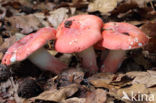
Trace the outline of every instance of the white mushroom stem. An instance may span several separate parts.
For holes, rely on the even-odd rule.
[[[33,63],[40,68],[44,70],[48,70],[57,74],[61,73],[61,71],[63,71],[66,67],[67,69],[67,65],[60,61],[49,53],[48,51],[43,48],[41,48],[39,49],[29,56],[28,59]],[[16,37],[18,40],[24,37],[26,35],[20,34],[18,33],[17,35],[16,33]]]
[[[98,71],[98,66],[97,65],[95,52],[93,48],[94,47],[91,47],[79,53],[78,54],[79,57],[82,58],[82,66],[87,69],[89,69],[87,70],[91,73],[93,73]]]
[[[121,65],[121,64],[125,58],[126,54],[127,53],[123,50],[111,50],[108,54],[105,60],[104,61],[103,65],[101,67],[101,71],[104,72],[110,72],[115,73]]]
[[[28,57],[29,60],[33,63],[40,68],[44,70],[48,70],[53,72],[57,74],[58,74],[63,71],[66,67],[67,68],[66,64],[63,63],[53,56],[46,50],[43,48],[41,48]]]

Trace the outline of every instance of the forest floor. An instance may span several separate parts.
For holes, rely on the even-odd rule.
[[[42,71],[28,60],[27,59],[21,62],[12,65],[8,67],[1,65],[0,68],[0,103],[156,103],[156,32],[156,0],[0,0],[0,59],[1,61],[5,53],[10,46],[18,40],[18,34],[22,34],[27,35],[38,30],[43,27],[49,26],[57,28],[60,23],[65,19],[75,15],[84,14],[92,14],[97,16],[101,18],[104,23],[112,21],[119,22],[126,22],[134,25],[138,27],[146,34],[150,37],[149,43],[145,47],[137,49],[131,50],[126,51],[126,57],[125,59],[116,73],[96,73],[89,77],[81,65],[81,61],[76,54],[64,54],[56,52],[54,48],[54,41],[49,41],[45,48],[53,55],[61,61],[65,62],[69,67],[69,68],[58,75],[52,73],[47,71]],[[97,56],[97,60],[99,67],[102,62],[102,50],[95,50]],[[106,52],[110,50],[105,49]]]

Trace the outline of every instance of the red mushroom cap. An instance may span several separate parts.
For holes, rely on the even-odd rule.
[[[7,51],[2,60],[2,64],[10,65],[12,63],[16,61],[21,61],[25,59],[34,52],[38,49],[40,48],[47,43],[48,40],[55,39],[56,37],[56,30],[52,28],[48,27],[41,29],[35,33],[30,34],[24,37],[20,40],[14,43]]]
[[[148,43],[149,39],[148,36],[145,35],[140,29],[133,25],[126,23],[110,22],[109,23],[105,23],[103,27],[104,31],[102,33],[103,38],[104,38],[102,42],[102,46],[109,49],[114,49],[114,50],[118,49],[127,50],[141,47]]]
[[[80,52],[86,49],[91,46],[97,42],[102,39],[101,30],[103,24],[102,20],[98,17],[93,15],[77,15],[79,16],[74,16],[69,18],[60,24],[57,30],[57,35],[56,33],[57,40],[55,46],[55,47],[57,51],[65,53]]]

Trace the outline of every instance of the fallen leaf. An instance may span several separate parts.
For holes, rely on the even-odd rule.
[[[71,83],[78,83],[79,85],[80,83],[83,79],[84,78],[84,72],[82,72],[80,69],[71,68],[71,69],[66,70],[61,74],[61,77],[60,80],[62,79],[62,82],[64,82],[67,81]],[[65,84],[65,83],[62,83]],[[61,82],[61,81],[60,81]]]
[[[127,21],[125,22],[132,21],[137,21],[141,23],[145,22],[145,20],[149,20],[150,18],[150,21],[153,17],[153,20],[156,16],[156,13],[154,9],[150,6],[146,6],[150,4],[149,3],[150,0],[148,0],[148,2],[145,1],[147,0],[127,0],[125,1],[124,1],[118,4],[118,5],[111,13],[112,18],[116,19],[114,20],[117,21],[115,20],[122,21]],[[143,5],[141,6],[140,6],[138,5]],[[145,7],[141,7],[143,6],[144,6]]]
[[[88,8],[88,12],[100,11],[102,14],[106,14],[112,11],[117,5],[117,0],[95,0],[94,2],[89,4]]]
[[[146,72],[138,72],[134,73],[133,71],[133,75],[136,75],[134,81],[133,79],[132,84],[143,84],[147,87],[151,87],[155,85],[156,85],[156,71],[148,71]],[[138,75],[137,76],[137,74],[138,74]]]
[[[96,89],[96,90],[92,92],[92,93],[87,96],[86,101],[85,103],[105,103],[106,99],[107,99],[106,95],[106,91],[105,91],[102,89]]]
[[[145,7],[146,5],[145,4],[152,1],[153,0],[127,0],[130,2],[134,2],[140,7]]]
[[[143,47],[143,51],[144,57],[148,58],[148,62],[153,63],[155,63],[156,58],[155,53],[156,55],[156,45],[155,47],[156,43],[156,28],[155,30],[156,26],[156,21],[151,21],[149,22],[150,21],[147,22],[143,25],[141,26],[141,30],[147,35],[150,37],[148,44]]]
[[[11,37],[4,40],[3,44],[0,45],[0,52],[4,52],[3,53],[13,44],[18,40],[22,38],[24,36],[20,36],[24,34],[17,33],[13,36],[11,36]]]
[[[96,74],[88,78],[89,82],[96,87],[102,87],[109,88],[113,88],[111,87],[113,86],[109,85],[112,81],[114,76],[114,74],[103,73],[99,73],[97,74]]]
[[[85,103],[86,99],[85,98],[81,98],[73,97],[74,98],[70,98],[63,101],[60,103]]]
[[[133,95],[136,95],[136,96],[141,94],[147,94],[148,95],[148,91],[145,85],[142,84],[135,84],[129,87],[125,87],[125,88],[118,89],[118,91],[116,92],[117,94],[115,94],[116,97],[121,99],[123,99],[122,97],[123,97],[126,95],[131,98],[133,97]],[[126,99],[124,98],[124,99]]]
[[[61,101],[66,99],[66,98],[71,96],[78,91],[78,85],[74,84],[70,84],[72,85],[69,85],[65,87],[60,88],[59,90],[55,89],[45,91],[38,96],[30,99],[30,100],[34,100],[32,101],[37,100],[52,101],[57,102],[61,102]]]
[[[1,35],[0,38],[0,46],[3,42],[3,39]]]
[[[128,3],[126,2],[122,2],[124,3],[120,3],[111,13],[113,15],[117,16],[119,14],[128,12],[128,10],[132,9],[137,7],[137,4],[133,2]]]
[[[6,15],[6,10],[7,12],[6,8],[5,8],[0,5],[0,12],[1,10],[0,15],[0,19],[4,19],[4,18]]]
[[[0,60],[2,60],[3,54],[4,53],[0,52]]]
[[[139,65],[143,66],[145,69],[151,68],[152,66],[149,61],[150,60],[148,60],[144,57],[143,53],[139,53],[141,54],[136,55],[134,59],[133,59],[135,62],[136,63]],[[148,43],[147,45],[149,45]],[[145,45],[145,47],[146,47],[146,46]]]
[[[50,14],[51,15],[47,16],[48,20],[51,24],[53,27],[57,28],[60,23],[65,19],[69,17],[67,13],[70,11],[66,8],[60,8],[58,9],[57,9],[53,11],[49,12]]]
[[[16,32],[19,31],[22,33],[29,33],[33,31],[38,30],[41,26],[42,28],[42,25],[37,17],[36,17],[32,14],[28,15],[22,16],[15,16],[8,18],[5,19],[9,22],[10,22],[11,26],[8,27],[8,29],[11,28],[9,29],[15,31],[16,29]]]
[[[156,26],[156,21],[151,21],[153,22],[147,22],[143,25],[141,26],[141,30],[147,35],[151,37],[152,37],[156,36],[156,28],[155,30]]]
[[[4,40],[3,44],[0,45],[0,60],[2,60],[3,55],[6,51],[12,44],[16,42],[16,36],[13,36]]]
[[[148,88],[149,92],[149,94],[154,96],[155,98],[156,96],[156,88],[155,87],[153,88]],[[156,103],[156,98],[153,99],[155,100],[148,103]]]
[[[0,89],[1,95],[3,99],[6,98],[8,99],[6,100],[15,100],[16,102],[17,103],[23,103],[23,99],[19,97],[18,98],[17,91],[19,83],[18,81],[14,81],[12,76],[11,78],[10,76],[10,80],[9,78],[6,82],[0,84]]]
[[[50,26],[46,19],[46,18],[45,14],[40,12],[41,13],[36,13],[32,14],[37,18],[38,18],[38,19],[43,26],[45,27]]]
[[[55,3],[51,2],[40,2],[37,6],[36,8],[43,10],[53,10],[56,5]],[[46,6],[45,7],[45,5],[46,5]]]

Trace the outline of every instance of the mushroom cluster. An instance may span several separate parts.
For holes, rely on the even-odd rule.
[[[41,46],[43,46],[50,40],[55,40],[55,47],[56,51],[63,53],[75,53],[80,57],[82,61],[82,65],[85,69],[87,71],[91,74],[95,73],[99,70],[97,64],[96,58],[96,54],[94,50],[95,45],[96,45],[103,50],[104,50],[104,48],[111,50],[110,51],[103,63],[100,70],[103,72],[116,72],[118,68],[124,59],[125,57],[125,50],[136,49],[134,48],[139,48],[147,44],[149,39],[142,31],[135,26],[127,23],[112,22],[104,23],[103,22],[99,17],[92,15],[78,15],[69,18],[65,20],[58,26],[57,30],[51,27],[46,27],[41,29],[35,33],[30,34],[24,37],[20,40],[18,41],[9,48],[5,54],[2,60],[2,64],[4,64],[8,66],[17,61],[21,61],[27,58],[39,67],[39,68],[50,71],[57,74],[61,73],[62,71],[63,70],[67,68],[67,65],[63,63],[53,56],[46,50]]]

